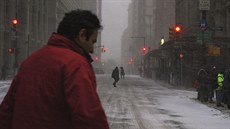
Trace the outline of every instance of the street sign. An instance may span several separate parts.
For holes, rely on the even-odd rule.
[[[199,0],[199,10],[210,10],[210,0]]]
[[[204,30],[208,27],[207,21],[203,19],[200,21],[200,27],[203,31]]]
[[[202,42],[207,43],[205,44],[210,44],[212,42],[213,38],[213,32],[211,31],[204,31],[203,33],[201,32],[197,32],[196,37],[197,44],[198,43],[202,44]]]
[[[211,43],[212,41],[212,31],[206,31],[202,34],[204,34],[204,42],[207,43]]]
[[[219,56],[220,54],[220,47],[219,47],[215,45],[209,45],[208,48],[208,52],[209,56]]]

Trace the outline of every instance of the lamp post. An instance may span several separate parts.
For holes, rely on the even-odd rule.
[[[163,45],[165,42],[164,37],[161,37],[160,41],[160,45]]]

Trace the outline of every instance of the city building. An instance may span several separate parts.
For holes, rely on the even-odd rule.
[[[143,59],[144,55],[151,51],[159,48],[160,46],[160,41],[163,37],[165,41],[169,39],[168,31],[169,27],[173,27],[175,23],[175,1],[173,0],[139,0],[132,0],[130,7],[129,15],[129,26],[127,31],[131,32],[129,36],[128,36],[126,32],[123,38],[131,38],[131,41],[125,40],[123,40],[122,44],[128,44],[125,42],[131,42],[129,46],[122,46],[122,52],[122,56],[124,56],[122,60],[123,62],[129,58],[129,60],[131,56],[134,62],[132,63],[135,72],[139,71],[137,69],[143,68]],[[123,54],[125,50],[129,50],[129,54]],[[126,55],[130,55],[127,58]]]
[[[0,65],[1,67],[5,63],[8,67],[8,73],[12,75],[16,72],[21,62],[32,53],[36,50],[42,47],[47,41],[49,37],[52,33],[56,31],[57,26],[64,15],[66,11],[67,12],[74,9],[87,9],[92,11],[96,14],[101,18],[101,0],[97,0],[93,1],[89,0],[47,0],[2,0],[0,3]],[[18,19],[16,25],[12,24],[13,19]],[[100,51],[96,51],[96,53],[100,58]],[[98,44],[100,45],[100,34],[99,36]]]

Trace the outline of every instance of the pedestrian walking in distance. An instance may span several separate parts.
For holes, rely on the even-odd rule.
[[[94,72],[91,65],[92,59],[89,54],[93,52],[95,42],[96,44],[98,32],[102,27],[97,16],[91,12],[86,10],[74,10],[67,13],[59,24],[57,29],[57,33],[53,33],[49,39],[47,45],[35,52],[24,61],[21,64],[17,74],[14,78],[10,87],[0,106],[0,128],[3,129],[109,129],[107,119],[96,89],[96,80]]]
[[[114,67],[116,68],[112,71],[112,73],[111,77],[114,79],[113,86],[116,87],[116,84],[119,80],[119,71],[118,67]]]
[[[120,75],[121,79],[124,79],[125,75],[124,68],[122,67],[120,67]]]

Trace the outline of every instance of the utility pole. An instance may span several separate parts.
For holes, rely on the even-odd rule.
[[[15,26],[15,31],[14,35],[15,33],[14,37],[15,35],[14,44],[14,62],[13,66],[14,74],[18,73],[17,72],[18,66],[18,52],[19,54],[18,45],[18,23],[19,25],[18,20],[18,16],[17,12],[18,8],[18,2],[19,1],[15,0],[15,21],[16,19]]]

